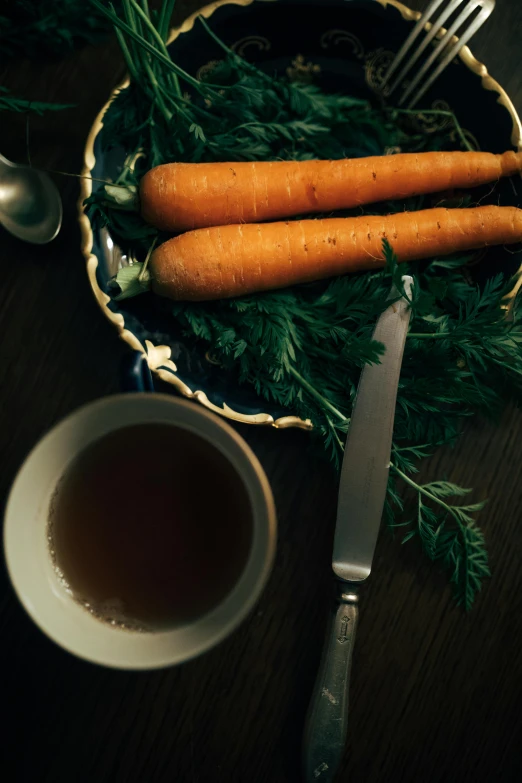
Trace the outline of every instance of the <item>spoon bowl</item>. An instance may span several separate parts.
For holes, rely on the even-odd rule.
[[[61,198],[56,186],[48,174],[28,166],[13,163],[0,154],[0,222],[8,232],[21,240],[36,244],[46,244],[56,237],[61,227],[63,210]]]

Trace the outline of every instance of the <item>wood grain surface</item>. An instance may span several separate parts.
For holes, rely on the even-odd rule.
[[[0,578],[2,780],[19,783],[292,783],[300,779],[300,743],[304,717],[318,663],[331,592],[330,562],[336,500],[336,481],[329,468],[310,455],[306,433],[270,431],[239,427],[264,464],[275,494],[280,522],[279,547],[273,575],[257,608],[233,636],[208,655],[182,667],[148,674],[114,672],[83,663],[57,648],[28,620],[13,594],[3,569]],[[489,542],[493,575],[469,617],[454,606],[444,580],[411,545],[403,547],[385,531],[379,540],[373,574],[361,597],[361,622],[354,656],[349,739],[339,781],[362,783],[461,783],[521,780],[522,615],[521,586],[522,520],[522,413],[509,410],[497,426],[475,420],[455,449],[439,452],[424,468],[424,478],[444,476],[476,489],[476,499],[490,498],[480,520]],[[76,180],[57,176],[65,206],[65,224],[57,240],[43,249],[25,245],[0,230],[0,495],[3,501],[23,456],[47,429],[80,404],[117,390],[117,366],[124,349],[108,323],[100,316],[86,281],[75,216]],[[96,48],[87,47],[55,65],[18,60],[0,75],[0,82],[31,98],[77,103],[77,108],[29,121],[32,163],[63,171],[78,172],[87,131],[98,109],[124,72],[115,43]],[[494,15],[476,37],[472,48],[522,110],[522,83],[520,72],[521,0],[498,0]],[[26,153],[26,121],[3,113],[0,118],[0,150],[10,158],[23,161]],[[201,4],[196,1],[178,3],[177,21]]]

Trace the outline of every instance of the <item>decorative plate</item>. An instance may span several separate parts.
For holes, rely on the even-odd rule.
[[[219,0],[198,12],[211,20],[212,27],[221,39],[241,55],[270,72],[307,75],[328,90],[369,98],[377,90],[387,68],[413,24],[421,16],[395,0]],[[126,260],[105,229],[93,229],[82,207],[83,202],[100,183],[83,178],[80,206],[83,251],[93,292],[105,316],[114,323],[121,336],[132,348],[146,352],[150,369],[184,396],[193,398],[216,413],[237,421],[270,426],[311,428],[311,423],[267,403],[219,367],[198,343],[183,336],[173,319],[158,306],[154,295],[145,295],[118,303],[111,301],[106,292],[108,282]],[[461,124],[472,147],[501,153],[511,144],[517,148],[522,142],[522,127],[514,107],[506,93],[465,46],[456,61],[448,68],[425,97],[424,107],[457,110]],[[173,30],[170,41],[177,63],[190,73],[197,74],[221,57],[221,52],[195,22],[195,13],[180,28]],[[98,114],[87,141],[83,174],[98,179],[116,179],[126,154],[123,149],[102,152],[103,117],[109,103]],[[501,204],[514,204],[519,202],[510,182],[502,181],[497,189]],[[519,263],[513,255],[496,247],[495,263],[500,253],[506,274],[515,275]],[[419,114],[418,119],[428,131],[439,129],[448,118]],[[473,277],[479,280],[487,275],[489,250],[473,269]]]

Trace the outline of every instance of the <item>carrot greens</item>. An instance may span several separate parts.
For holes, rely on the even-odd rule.
[[[23,113],[31,111],[39,115],[47,111],[56,111],[71,108],[74,104],[61,104],[29,100],[12,95],[6,88],[0,85],[0,111],[9,111],[19,113]]]
[[[110,26],[106,17],[94,8],[88,8],[83,0],[16,0],[16,2],[4,3],[0,9],[0,65],[20,56],[34,58],[45,56],[54,58],[69,54],[76,47],[83,44],[96,44],[109,34]]]
[[[416,540],[426,555],[448,573],[457,601],[468,610],[489,571],[484,538],[474,518],[484,503],[462,501],[467,491],[445,480],[423,484],[416,481],[417,462],[460,436],[468,418],[476,414],[493,415],[502,411],[508,400],[522,398],[522,317],[516,305],[507,320],[503,302],[511,285],[498,276],[480,288],[469,283],[461,269],[469,255],[401,265],[400,273],[392,248],[385,242],[386,269],[229,300],[200,303],[164,303],[189,338],[207,345],[215,360],[267,400],[313,421],[317,445],[339,467],[361,366],[378,361],[384,347],[371,339],[375,321],[383,310],[393,281],[397,286],[404,271],[415,276],[410,334],[407,341],[398,397],[389,488],[385,514],[391,528],[403,531],[403,541]],[[462,131],[455,118],[440,133],[424,133],[413,116],[354,97],[327,94],[315,86],[269,75],[241,59],[221,43],[203,20],[211,41],[222,49],[222,59],[197,79],[173,62],[165,45],[173,2],[165,2],[158,17],[149,15],[146,3],[124,0],[122,16],[98,0],[89,1],[114,24],[132,82],[114,98],[104,120],[103,145],[124,147],[128,160],[114,186],[97,190],[86,205],[93,224],[108,227],[115,241],[142,261],[153,243],[168,238],[144,222],[133,206],[138,181],[149,168],[168,161],[197,161],[339,158],[407,151],[462,148]],[[146,289],[140,262],[119,272],[116,289],[121,295],[135,295]],[[433,205],[428,196],[371,206],[372,214],[416,210]]]

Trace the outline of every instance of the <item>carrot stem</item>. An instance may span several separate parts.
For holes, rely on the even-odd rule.
[[[170,26],[170,22],[176,0],[163,0],[158,26],[158,31],[165,42],[167,40]]]
[[[158,104],[158,106],[166,121],[169,123],[173,115],[171,111],[167,107],[163,99],[162,91],[151,66],[148,61],[144,60],[144,66],[153,91],[156,97]]]
[[[168,124],[172,118],[172,113],[168,110],[161,93],[159,84],[148,57],[146,55],[140,56],[136,54],[137,58],[141,61],[159,108]],[[141,24],[142,19],[152,25],[142,10],[134,0],[123,0],[123,4],[127,19],[131,27],[142,41],[146,42],[144,31]],[[133,9],[139,13],[139,18],[136,18],[133,14]]]
[[[135,69],[139,79],[139,72],[141,64],[141,59],[139,55],[139,51],[136,46],[136,42],[134,40],[130,40],[127,46],[131,63]],[[122,8],[126,23],[131,30],[137,34],[135,27],[134,20],[131,13],[130,7],[127,0],[122,0]],[[116,14],[112,1],[109,6],[113,14]],[[114,30],[118,29],[116,26]]]
[[[120,184],[103,179],[85,175],[47,168],[42,169],[42,170],[53,174],[81,179],[86,179],[95,182],[97,182],[112,186],[113,187],[118,187],[127,190],[129,186]]]
[[[218,46],[228,54],[235,58],[239,57],[236,52],[235,52],[229,47],[215,34],[207,23],[204,17],[201,14],[198,19],[204,28],[207,33],[214,41]]]
[[[152,22],[149,15],[147,0],[142,0],[142,2],[144,9],[141,8],[135,0],[130,0],[131,6],[142,20],[150,35],[154,39],[165,56],[169,56],[164,40]],[[174,89],[178,97],[182,97],[177,74],[171,73]]]
[[[156,236],[150,246],[147,253],[145,260],[138,276],[138,280],[141,284],[145,280],[149,279],[150,275],[147,271],[148,264],[153,251],[158,240],[158,236]]]
[[[437,338],[448,337],[450,333],[448,332],[440,332],[436,333],[408,333],[407,336],[409,338],[421,339],[426,338]]]
[[[344,422],[348,422],[349,418],[345,416],[317,391],[314,386],[310,383],[302,376],[298,372],[291,364],[287,369],[290,373],[306,390],[313,397],[324,407],[331,411],[338,419]]]
[[[116,27],[115,29],[115,33],[121,50],[128,70],[131,78],[135,83],[138,83],[138,72],[134,65],[131,54],[121,30]]]
[[[235,60],[241,62],[249,71],[254,71],[266,81],[272,82],[271,77],[238,55],[234,50],[229,47],[215,34],[202,15],[201,14],[198,18],[207,33],[219,47]]]
[[[110,11],[98,0],[91,0],[91,3],[113,23],[129,36],[133,40],[148,52],[160,62],[169,70],[182,78],[200,92],[206,91],[218,98],[218,93],[208,84],[204,85],[181,68],[174,63],[170,58],[166,56],[133,30],[131,26],[120,19],[115,13]]]
[[[178,101],[176,101],[162,85],[158,83],[159,90],[160,90],[164,97],[173,108],[177,114],[184,116],[189,122],[191,119],[184,108],[181,108]]]
[[[437,497],[424,488],[424,486],[417,483],[413,480],[405,473],[397,467],[394,463],[390,462],[390,468],[394,470],[409,486],[419,493],[426,497],[426,498],[439,505],[447,512],[453,516],[453,508],[448,504],[444,502],[441,498]],[[455,517],[461,529],[465,529],[465,526],[460,523],[459,519]]]
[[[443,338],[448,338],[452,336],[453,332],[437,332],[433,333],[408,333],[407,337],[416,339],[433,338],[437,339],[438,338],[442,339]]]
[[[420,111],[416,110],[400,109],[393,108],[392,111],[397,113],[417,116],[422,115],[436,115],[450,117],[454,123],[457,132],[465,148],[469,151],[473,152],[475,151],[466,138],[462,128],[455,114],[449,111],[432,109]]]
[[[344,451],[344,445],[338,435],[335,427],[332,423],[331,419],[328,416],[326,417],[332,433],[336,440],[338,445],[342,452],[343,449]]]

